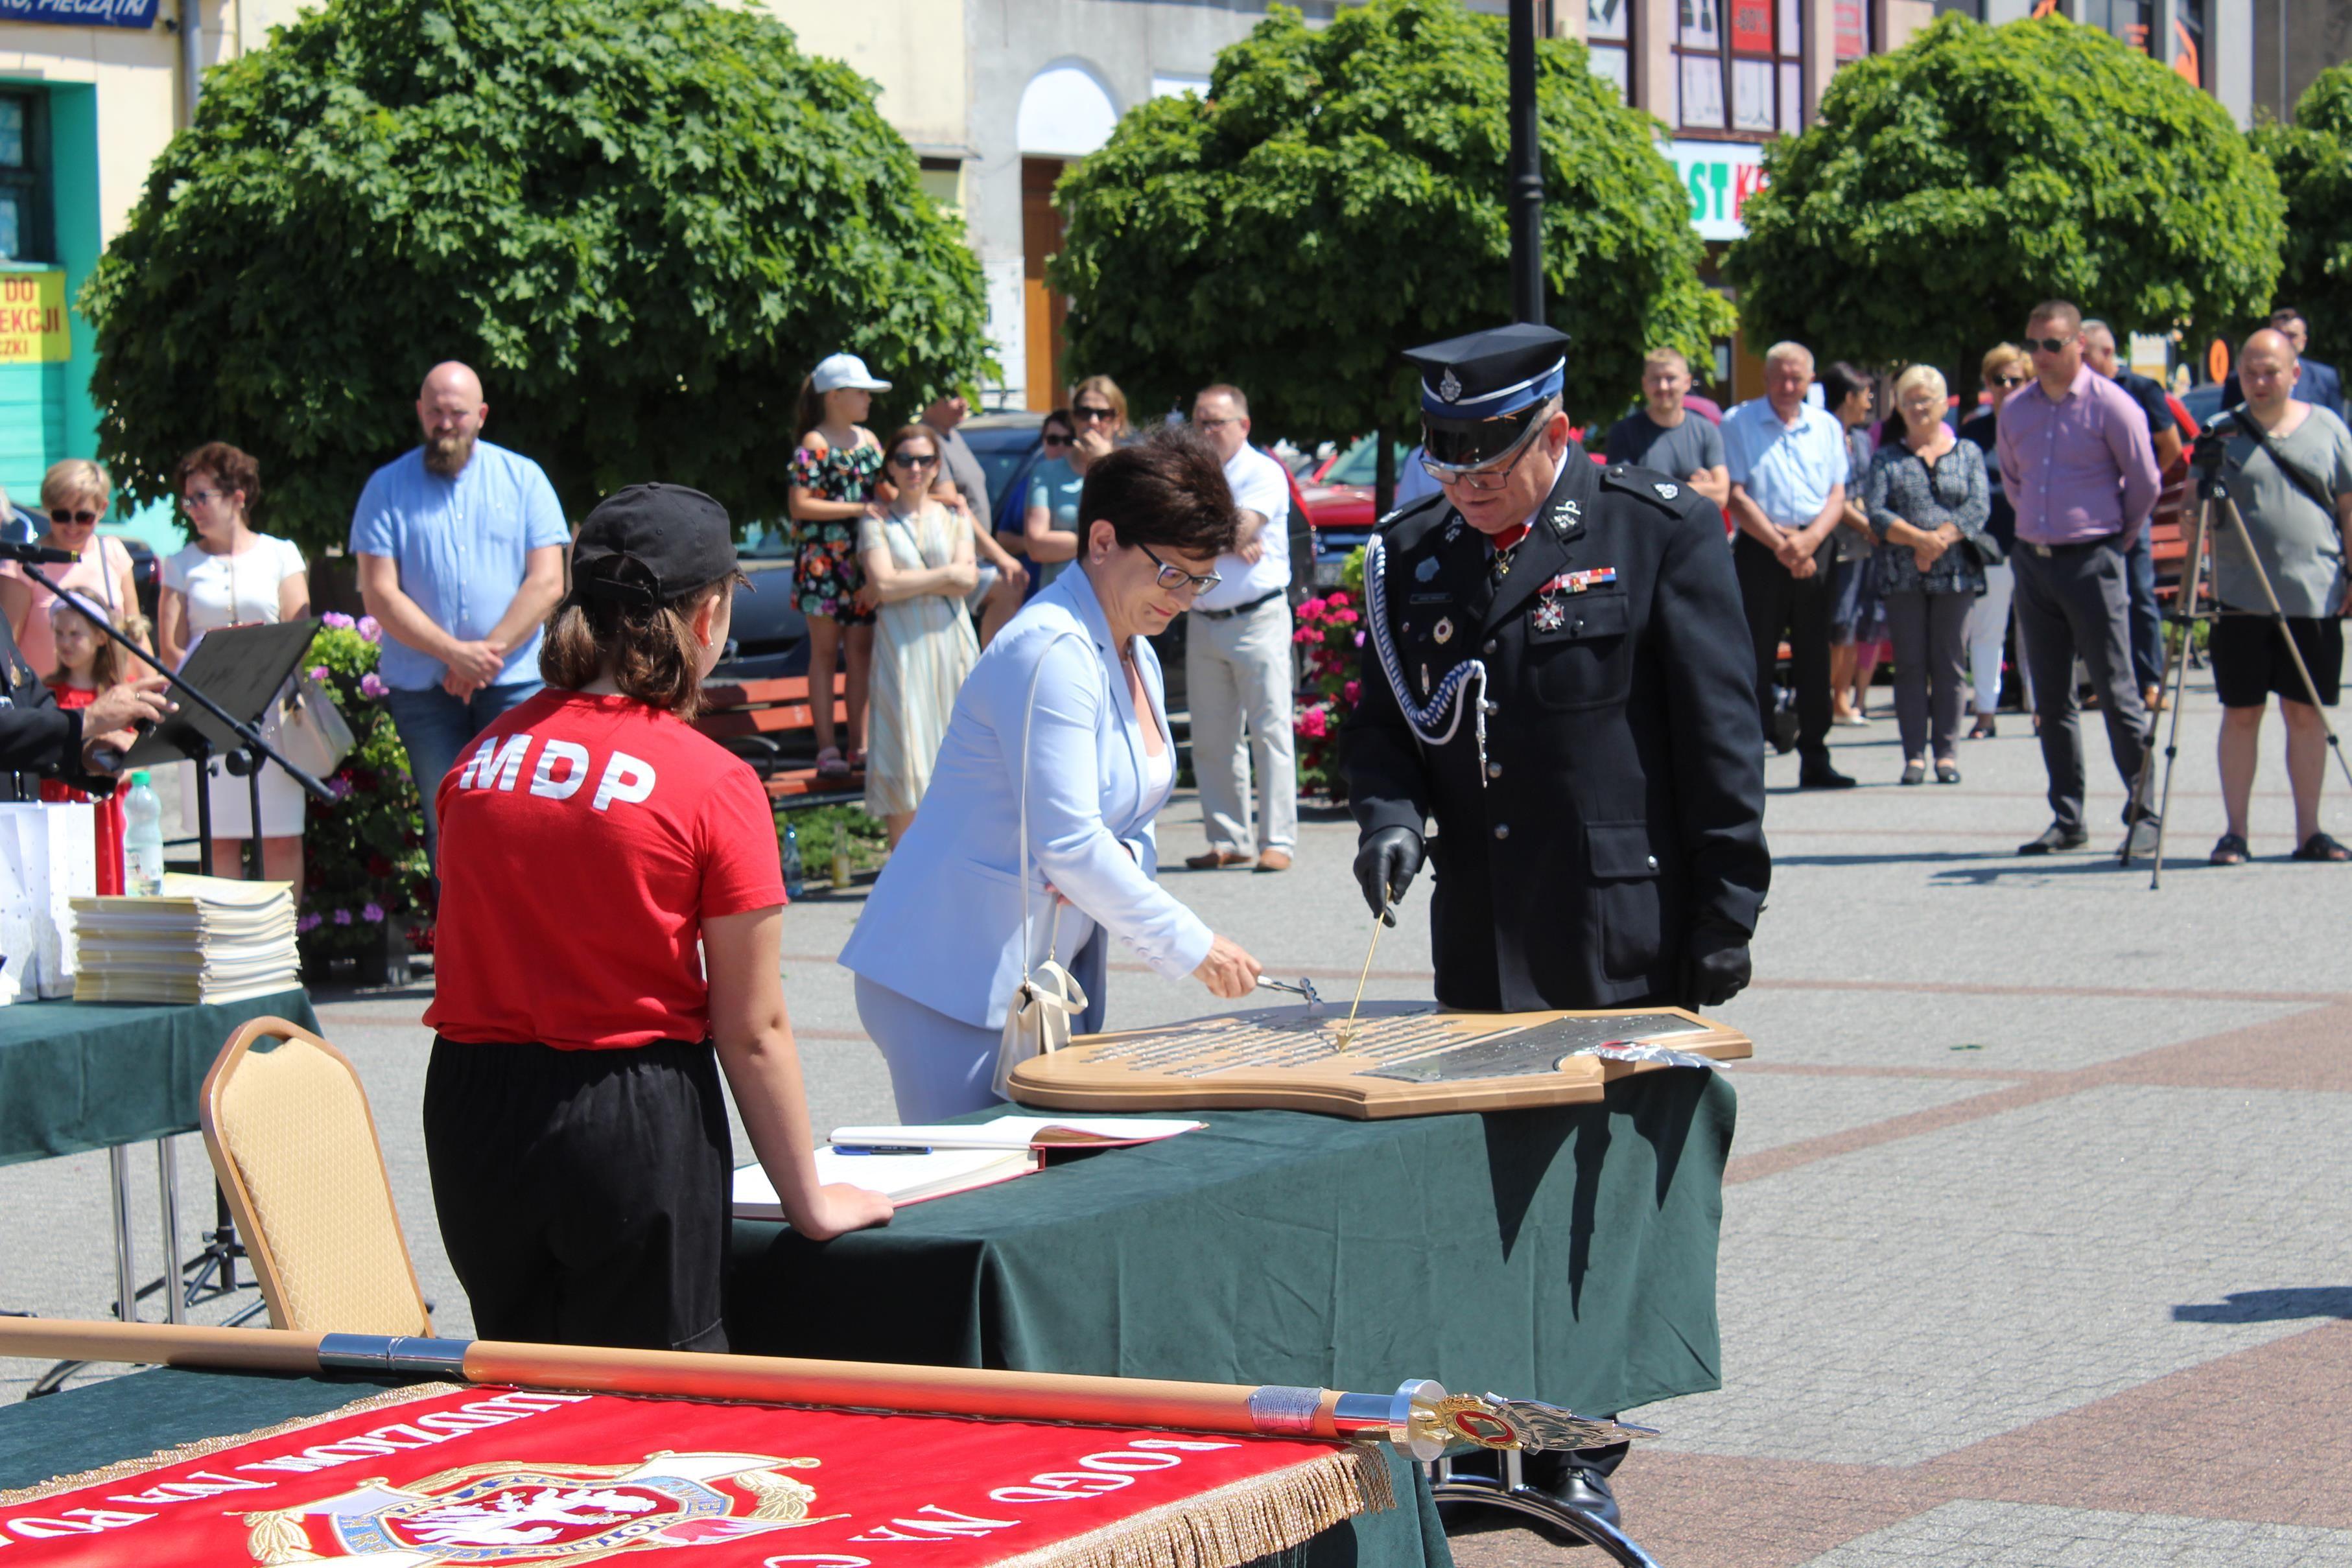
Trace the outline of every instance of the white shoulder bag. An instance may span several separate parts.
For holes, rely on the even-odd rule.
[[[1047,959],[1033,970],[1028,963],[1031,947],[1028,811],[1031,724],[1045,660],[1042,652],[1024,704],[1022,735],[1021,797],[1018,810],[1020,858],[1015,865],[1022,907],[1022,977],[1007,1009],[992,1089],[1000,1099],[1010,1099],[1010,1074],[1020,1063],[1068,1044],[1072,1018],[1087,1009],[1090,1001],[1075,977],[1056,959],[1061,898],[1055,896]],[[1047,646],[1064,638],[1087,642],[1066,631],[1049,641]]]

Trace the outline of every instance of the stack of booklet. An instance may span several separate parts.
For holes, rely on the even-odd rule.
[[[1132,1117],[1080,1118],[1004,1115],[984,1123],[836,1128],[829,1144],[814,1150],[818,1179],[823,1184],[845,1183],[886,1194],[900,1206],[927,1201],[1007,1181],[1040,1170],[1045,1151],[1105,1148],[1151,1143],[1206,1126],[1199,1121]],[[737,1218],[778,1220],[785,1218],[782,1204],[764,1169],[755,1162],[734,1172],[733,1213]]]
[[[136,1001],[184,1004],[226,1001],[292,989],[299,985],[295,904],[290,884],[169,873],[159,895],[76,898],[72,902],[79,947],[73,998],[78,1001]]]

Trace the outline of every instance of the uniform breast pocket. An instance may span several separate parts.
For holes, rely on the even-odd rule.
[[[1558,626],[1530,630],[1528,656],[1535,698],[1543,707],[1566,710],[1601,706],[1623,701],[1631,687],[1631,611],[1622,591],[1564,596]]]

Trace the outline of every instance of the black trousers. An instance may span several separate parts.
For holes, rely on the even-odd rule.
[[[1832,709],[1829,676],[1832,599],[1829,562],[1822,561],[1811,578],[1796,580],[1763,545],[1742,531],[1733,541],[1734,564],[1757,662],[1759,708],[1765,737],[1774,735],[1774,691],[1779,645],[1785,632],[1790,649],[1792,679],[1800,726],[1799,752],[1807,762],[1827,765]]]
[[[433,1192],[446,1251],[471,1303],[478,1336],[487,1339],[659,1349],[726,1350],[721,1296],[731,1208],[731,1145],[713,1047],[669,1040],[618,1051],[562,1051],[540,1044],[467,1044],[436,1038],[425,1083],[422,1114]]]

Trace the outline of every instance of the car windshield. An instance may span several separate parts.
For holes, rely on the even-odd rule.
[[[2190,388],[2187,392],[2179,394],[2181,403],[2200,426],[2208,423],[2221,411],[2223,389],[2221,383],[2210,382]]]
[[[1375,485],[1378,452],[1374,437],[1365,437],[1358,440],[1327,472],[1322,482],[1328,485],[1344,485],[1371,487]],[[1394,444],[1396,462],[1401,472],[1410,448],[1402,444]]]
[[[966,426],[963,432],[966,442],[983,470],[992,499],[1001,497],[1032,451],[1037,447],[1040,425],[973,427]]]

